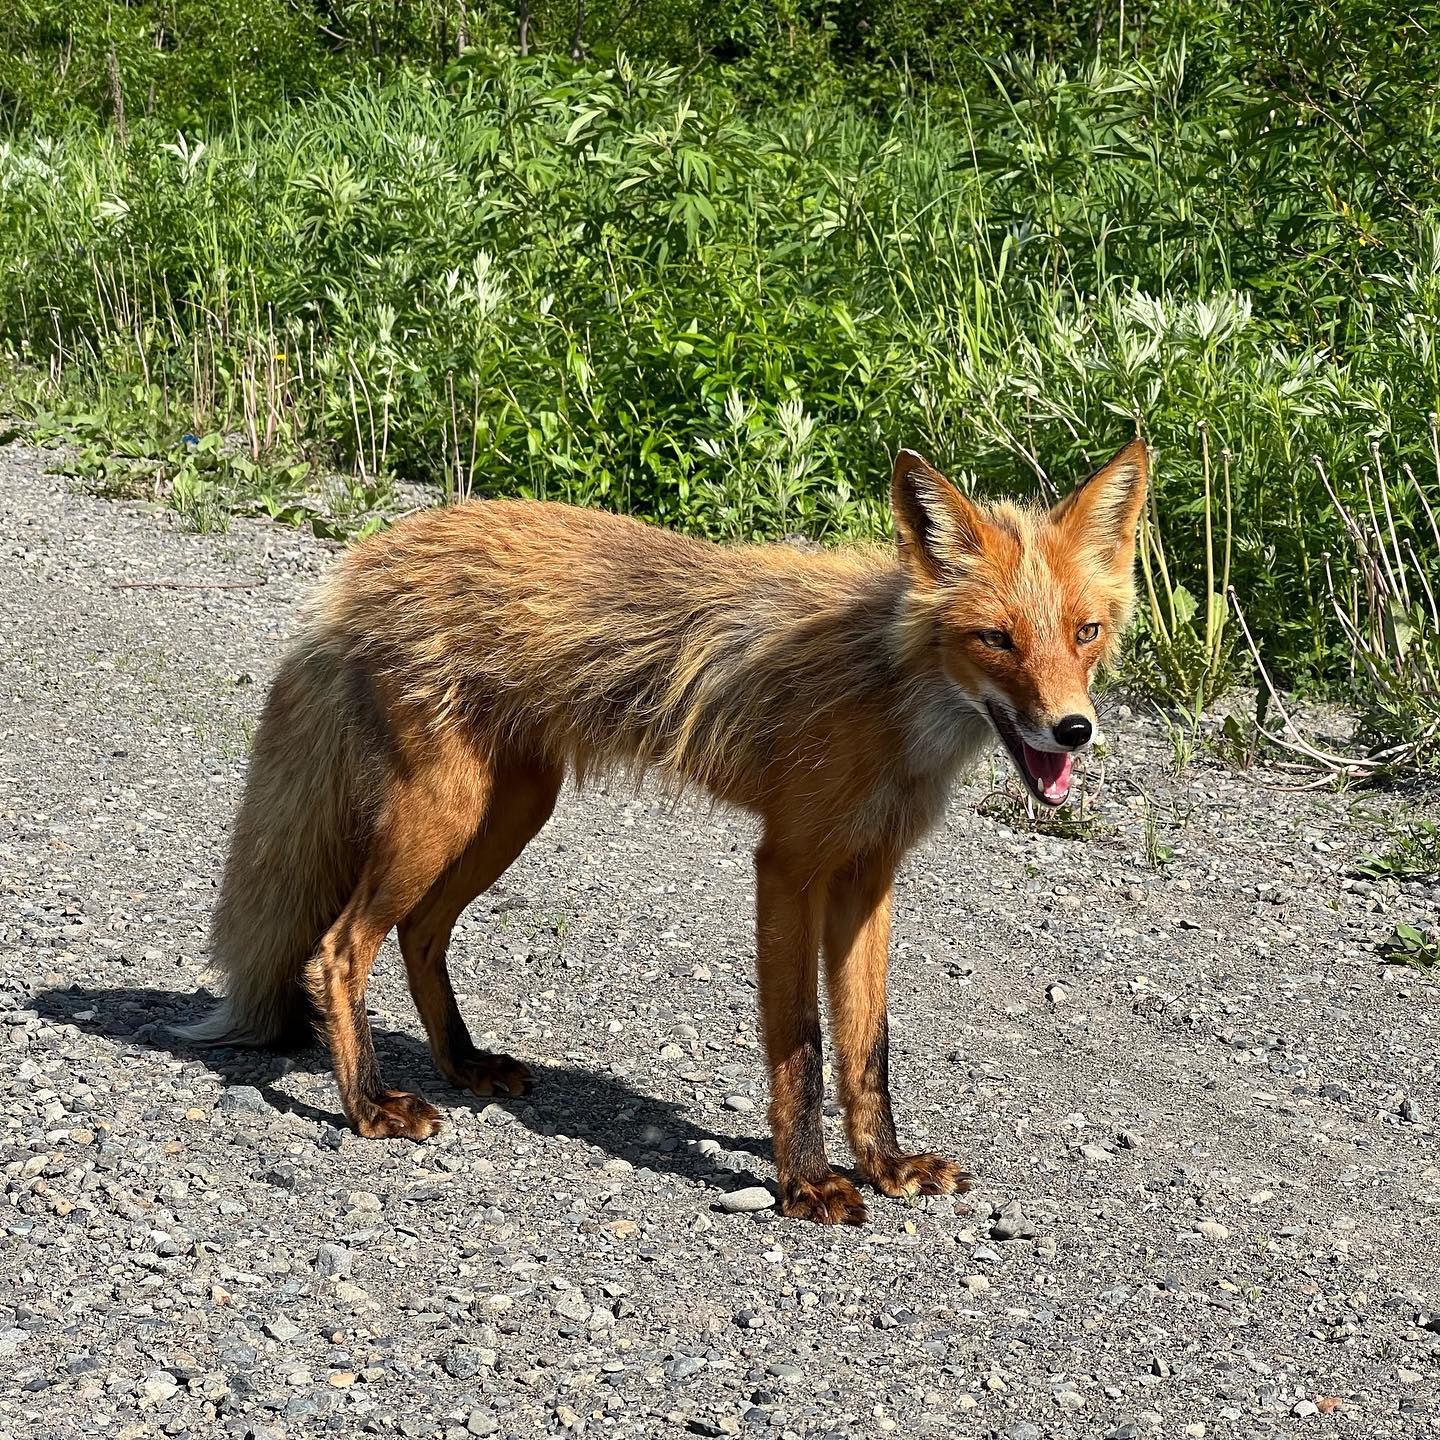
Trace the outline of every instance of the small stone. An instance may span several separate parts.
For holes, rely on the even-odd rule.
[[[671,1357],[664,1367],[667,1378],[674,1382],[684,1381],[706,1369],[706,1362],[702,1357],[678,1354]]]
[[[722,1193],[715,1202],[714,1208],[728,1214],[744,1214],[757,1212],[773,1208],[777,1199],[770,1190],[763,1186],[753,1186]]]
[[[1068,989],[1062,984],[1054,983],[1049,986],[1046,992],[1047,998],[1052,1005],[1059,1006],[1065,1004],[1070,998]]]
[[[259,1089],[254,1086],[242,1084],[228,1087],[221,1093],[216,1107],[223,1113],[245,1113],[262,1114],[270,1111],[270,1107]]]
[[[315,1259],[315,1270],[319,1275],[342,1279],[351,1273],[352,1255],[347,1247],[332,1243],[324,1243],[318,1247]]]
[[[1292,1408],[1291,1413],[1298,1417],[1309,1417],[1319,1413],[1318,1406],[1311,1400],[1305,1399],[1296,1403]]]
[[[962,1284],[966,1290],[972,1293],[985,1293],[991,1289],[991,1282],[986,1276],[978,1274],[963,1277]]]
[[[726,1095],[724,1103],[727,1108],[735,1112],[746,1113],[752,1112],[755,1108],[754,1101],[742,1094]]]
[[[457,1379],[469,1379],[479,1374],[482,1367],[481,1357],[477,1348],[468,1346],[457,1346],[446,1353],[441,1362],[442,1367],[447,1375]]]
[[[580,1290],[570,1289],[561,1293],[554,1305],[555,1312],[562,1318],[582,1323],[590,1318],[593,1306]]]
[[[990,1233],[992,1238],[998,1241],[1007,1241],[1034,1238],[1037,1232],[1034,1225],[1024,1215],[1016,1202],[1011,1203],[1003,1211],[993,1224]]]
[[[179,1385],[174,1376],[165,1370],[156,1369],[144,1377],[138,1387],[140,1395],[149,1403],[157,1405],[162,1404],[172,1398],[178,1391]]]
[[[1196,1223],[1195,1229],[1200,1233],[1208,1238],[1218,1241],[1226,1240],[1231,1236],[1228,1228],[1220,1222],[1210,1218],[1205,1218]]]
[[[382,1209],[382,1203],[379,1196],[371,1192],[361,1191],[352,1191],[347,1194],[347,1204],[349,1209],[373,1213],[378,1212]]]
[[[1055,1402],[1061,1409],[1071,1412],[1076,1412],[1085,1408],[1086,1404],[1085,1397],[1079,1392],[1073,1389],[1066,1388],[1055,1392]]]
[[[266,1334],[278,1342],[287,1343],[295,1338],[300,1332],[299,1327],[282,1313],[264,1324],[263,1328]]]

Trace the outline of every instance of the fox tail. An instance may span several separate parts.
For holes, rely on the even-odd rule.
[[[272,686],[258,728],[210,931],[211,964],[227,979],[226,997],[212,1014],[176,1033],[199,1045],[262,1046],[300,1041],[313,1031],[313,1011],[302,978],[306,962],[344,906],[358,878],[376,783],[368,771],[363,726],[355,715],[353,669],[312,633],[287,655]]]

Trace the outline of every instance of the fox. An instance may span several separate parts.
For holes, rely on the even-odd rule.
[[[228,983],[221,1005],[185,1035],[204,1045],[275,1045],[319,1031],[328,1048],[345,1119],[363,1137],[426,1139],[440,1128],[440,1111],[418,1095],[385,1087],[364,1000],[377,953],[392,928],[439,1075],[480,1096],[526,1093],[532,1073],[515,1057],[482,1052],[469,1036],[446,965],[452,930],[464,909],[499,879],[548,821],[566,779],[655,777],[668,795],[697,790],[760,821],[754,858],[756,970],[779,1206],[784,1215],[828,1225],[864,1223],[867,1205],[855,1183],[831,1167],[824,1140],[820,971],[825,973],[836,1085],[857,1175],[884,1196],[964,1194],[973,1178],[955,1159],[900,1147],[890,1098],[887,975],[894,886],[903,857],[941,820],[954,780],[999,741],[1029,795],[1043,808],[1067,802],[1074,757],[1091,743],[1098,725],[1091,679],[1115,652],[1135,606],[1134,548],[1148,480],[1148,449],[1137,437],[1057,504],[972,501],[915,451],[899,450],[889,483],[896,541],[808,552],[791,545],[722,545],[596,510],[525,499],[487,499],[417,513],[350,549],[318,587],[270,687],[256,732],[211,925],[211,962]]]

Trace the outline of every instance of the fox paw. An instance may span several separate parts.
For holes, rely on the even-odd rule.
[[[858,1190],[849,1180],[834,1172],[829,1172],[817,1180],[794,1179],[782,1182],[782,1213],[789,1217],[808,1220],[825,1225],[860,1225],[866,1221],[867,1213],[864,1201]]]
[[[893,1197],[959,1194],[967,1193],[972,1188],[972,1176],[956,1163],[938,1154],[923,1153],[915,1155],[898,1155],[867,1158],[861,1166],[866,1176],[880,1192]]]
[[[533,1083],[532,1073],[524,1064],[506,1055],[477,1052],[456,1061],[446,1073],[446,1078],[454,1085],[480,1096],[503,1095],[518,1096],[528,1093]]]
[[[357,1133],[367,1138],[405,1138],[421,1140],[431,1137],[441,1128],[440,1112],[419,1096],[402,1091],[384,1091],[377,1096],[362,1097],[352,1118]]]

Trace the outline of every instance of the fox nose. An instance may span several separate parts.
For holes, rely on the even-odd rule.
[[[1053,726],[1052,733],[1056,742],[1067,749],[1077,749],[1090,741],[1092,734],[1092,724],[1084,715],[1073,714],[1064,717]]]

